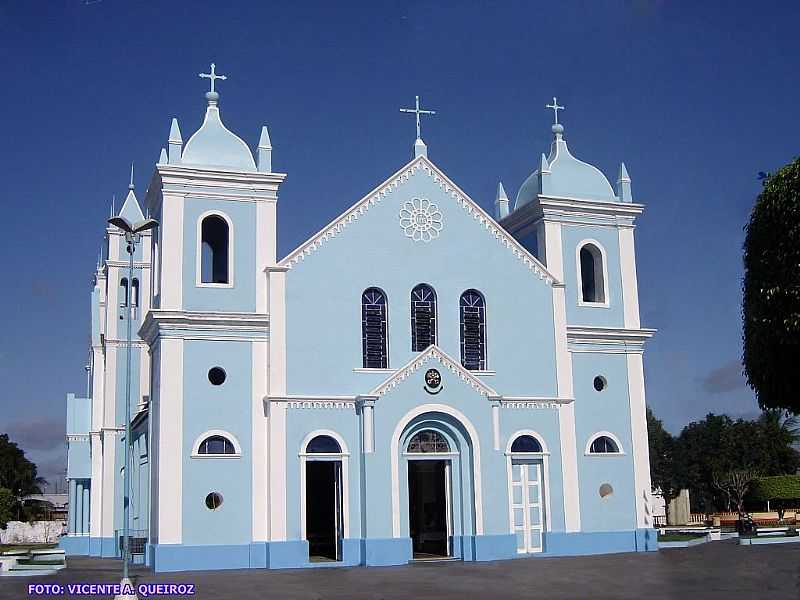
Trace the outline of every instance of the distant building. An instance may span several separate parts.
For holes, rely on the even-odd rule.
[[[286,176],[272,170],[272,143],[264,127],[255,151],[222,124],[214,70],[203,124],[185,143],[175,119],[141,207],[132,186],[118,214],[135,223],[149,213],[161,226],[136,248],[134,277],[128,275],[126,245],[119,229],[108,227],[92,294],[91,400],[67,396],[71,534],[61,542],[70,552],[113,557],[119,553],[125,418],[132,419],[131,529],[145,541],[144,560],[158,571],[197,569],[312,567],[322,564],[393,565],[426,558],[474,560],[652,550],[658,548],[652,520],[643,367],[644,344],[655,332],[640,327],[633,230],[644,206],[633,202],[629,176],[622,164],[615,190],[601,171],[570,154],[562,125],[555,123],[549,156],[540,155],[512,204],[500,184],[491,217],[430,159],[417,127],[414,157],[354,204],[328,193],[342,214],[281,260],[276,251],[278,189]],[[130,415],[124,414],[127,310],[130,306],[136,337],[133,350],[133,401]],[[341,176],[359,177],[358,163]]]

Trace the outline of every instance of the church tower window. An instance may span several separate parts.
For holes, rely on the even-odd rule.
[[[435,292],[432,287],[426,284],[419,284],[411,291],[411,318],[412,352],[422,352],[431,345],[436,343],[436,329],[437,301]]]
[[[208,437],[201,442],[198,450],[198,454],[207,455],[234,455],[236,452],[234,445],[230,440],[220,435],[214,435]]]
[[[365,290],[362,295],[362,344],[363,368],[388,368],[388,355],[387,332],[388,328],[386,295],[380,289],[372,287]]]
[[[229,274],[229,227],[227,221],[219,215],[214,214],[206,216],[202,221],[201,228],[201,283],[226,284],[230,283]]]
[[[129,293],[128,278],[122,278],[120,282],[120,307],[127,307],[129,299]]]
[[[132,307],[139,307],[139,281],[136,277],[132,280],[131,293],[131,297]]]
[[[581,246],[579,252],[579,270],[581,289],[581,300],[585,303],[594,303],[601,304],[606,303],[605,266],[603,253],[598,246],[592,243],[586,243]]]
[[[470,289],[462,294],[460,300],[460,329],[461,363],[468,370],[486,370],[486,342],[485,319],[485,300],[482,294],[476,290]]]

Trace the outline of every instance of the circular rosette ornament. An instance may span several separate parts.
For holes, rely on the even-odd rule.
[[[443,227],[442,220],[442,214],[437,205],[426,198],[415,198],[405,202],[400,211],[400,225],[406,236],[416,241],[428,242],[438,237]]]

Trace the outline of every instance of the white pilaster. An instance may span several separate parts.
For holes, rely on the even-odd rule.
[[[158,342],[160,346],[160,381],[158,431],[159,450],[158,455],[158,476],[159,480],[158,507],[158,538],[159,544],[177,544],[182,542],[182,463],[184,454],[182,441],[183,415],[183,359],[184,345],[182,339],[161,338]]]
[[[114,536],[114,512],[116,503],[115,494],[115,479],[117,470],[115,464],[117,437],[112,430],[105,429],[102,433],[101,437],[102,449],[102,485],[104,492],[104,501],[101,507],[100,516],[100,537],[110,538]]]
[[[268,487],[267,442],[267,420],[265,412],[265,401],[268,394],[267,379],[268,349],[268,342],[252,342],[252,455],[252,541],[268,541],[268,514],[267,491]],[[263,272],[260,276],[265,279]]]
[[[184,201],[183,195],[163,193],[162,210],[161,235],[162,245],[160,249],[162,268],[159,274],[161,278],[160,287],[160,308],[168,310],[178,310],[182,308],[183,267]],[[187,257],[187,260],[194,260],[194,257]]]
[[[626,328],[635,329],[640,328],[640,317],[638,295],[638,285],[636,271],[634,239],[634,231],[632,227],[620,227],[618,230],[620,257],[621,278],[623,298],[624,324]]]
[[[627,356],[628,382],[630,405],[634,471],[637,527],[651,527],[651,484],[649,468],[649,449],[646,416],[645,396],[642,354],[630,352]]]
[[[269,407],[268,427],[269,495],[269,536],[271,540],[281,541],[286,539],[286,403],[271,403]],[[285,270],[268,270],[268,311],[270,315],[270,328],[268,382],[269,396],[286,396],[286,367],[285,363],[286,349],[285,322]]]
[[[103,496],[102,493],[103,488],[102,467],[102,444],[99,431],[90,433],[91,455],[91,472],[92,482],[91,487],[90,510],[91,518],[89,532],[91,537],[96,538],[101,537],[102,511],[101,513]]]

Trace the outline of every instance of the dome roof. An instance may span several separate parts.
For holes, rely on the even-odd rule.
[[[574,157],[570,152],[566,142],[563,138],[563,127],[559,124],[552,126],[555,137],[552,143],[549,157],[542,156],[540,167],[525,180],[518,193],[515,206],[516,209],[534,200],[539,193],[551,196],[560,196],[599,201],[618,201],[611,184],[603,173],[595,167]]]
[[[203,124],[191,137],[186,144],[182,154],[181,163],[187,165],[197,165],[228,168],[245,171],[256,171],[256,167],[251,151],[244,141],[225,127],[221,120],[218,104],[219,95],[215,92],[208,92],[206,96],[208,100],[208,106]]]

